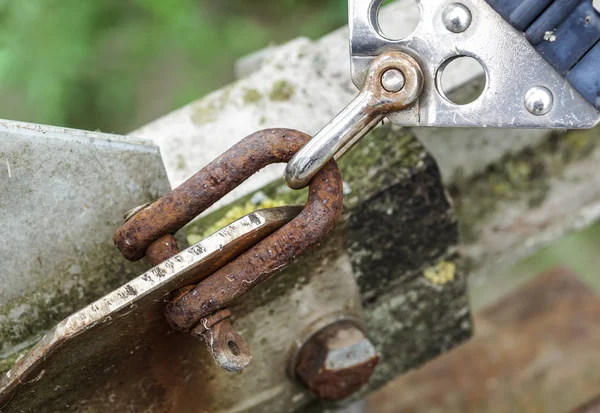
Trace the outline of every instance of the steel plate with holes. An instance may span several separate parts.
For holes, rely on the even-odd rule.
[[[383,0],[352,0],[349,4],[351,54],[353,82],[359,87],[363,84],[365,72],[374,58],[382,52],[392,49],[400,50],[413,56],[421,64],[425,78],[425,87],[419,102],[412,109],[390,115],[390,120],[402,126],[490,127],[557,128],[591,128],[600,121],[600,113],[590,104],[538,54],[521,33],[513,28],[483,0],[460,0],[470,11],[473,19],[465,31],[456,33],[447,29],[443,22],[444,9],[457,0],[419,0],[420,18],[417,28],[410,36],[400,40],[388,39],[382,35],[378,23],[378,11]],[[461,56],[473,57],[482,65],[486,75],[486,85],[480,97],[473,102],[465,105],[454,104],[446,97],[441,88],[441,77],[446,64]],[[532,88],[540,86],[547,88],[553,94],[553,107],[547,114],[536,116],[528,111],[525,104],[525,97]]]
[[[198,282],[294,218],[302,207],[283,207],[257,211],[241,218],[223,229],[150,270],[64,320],[48,334],[0,380],[0,411],[5,412],[115,412],[175,412],[198,411],[198,397],[207,397],[199,389],[207,379],[213,367],[197,354],[206,350],[203,342],[190,336],[171,331],[164,318],[163,311],[171,291],[183,286]]]

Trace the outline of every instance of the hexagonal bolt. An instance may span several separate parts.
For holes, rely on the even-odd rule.
[[[367,384],[373,374],[379,358],[373,345],[365,336],[362,330],[352,321],[343,320],[332,323],[320,330],[315,334],[303,345],[298,354],[295,370],[298,377],[307,387],[321,399],[331,401],[337,401],[347,398],[361,389]]]

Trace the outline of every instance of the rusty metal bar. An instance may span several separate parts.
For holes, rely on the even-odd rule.
[[[297,257],[317,245],[333,228],[343,208],[343,184],[341,174],[335,161],[331,161],[310,181],[308,202],[302,212],[292,221],[229,264],[225,266],[196,286],[192,291],[173,301],[167,306],[166,313],[171,324],[177,328],[186,331],[196,325],[200,319],[229,304],[249,290],[270,277],[279,269],[287,265]],[[282,161],[286,161],[293,152],[280,150],[276,152]],[[272,145],[271,141],[266,144]]]
[[[153,267],[158,265],[164,261],[176,255],[180,252],[176,239],[171,234],[167,234],[150,245],[146,251],[145,255],[150,263]]]
[[[250,348],[243,338],[234,328],[229,317],[232,315],[230,310],[226,309],[207,319],[202,319],[199,325],[204,328],[192,334],[203,339],[206,343],[211,354],[219,366],[230,372],[238,372],[244,369],[248,365],[252,358]],[[168,259],[176,255],[180,252],[175,238],[170,234],[162,237],[150,245],[146,251],[146,256],[153,267]],[[193,289],[193,285],[180,288],[170,294],[172,298],[178,299]]]
[[[151,205],[137,208],[133,214],[128,214],[125,224],[115,233],[113,240],[126,258],[135,260],[146,254],[154,266],[180,252],[172,234],[261,168],[271,163],[288,161],[311,137],[300,132],[286,129],[271,129],[258,132],[247,137],[231,148],[180,186]],[[252,288],[270,277],[276,271],[316,245],[332,230],[343,208],[343,186],[340,170],[333,160],[311,181],[307,205],[296,219],[240,257],[241,261],[230,263],[230,271],[235,271],[237,278],[229,273],[219,272],[204,285],[175,291],[175,300],[166,312],[169,323],[177,329],[187,331],[201,323],[205,325],[211,313],[224,307]],[[250,352],[242,337],[238,335],[226,318],[202,332],[215,359],[222,367],[230,371],[240,371],[250,362]],[[177,311],[185,316],[187,324],[183,325]],[[202,295],[198,295],[197,290],[202,290]],[[202,300],[209,301],[208,307]],[[204,309],[198,314],[198,308]]]
[[[116,232],[113,238],[115,244],[127,259],[137,261],[143,257],[147,248],[155,241],[165,235],[174,233],[261,168],[271,163],[286,162],[310,139],[309,135],[291,129],[269,129],[257,132],[245,138],[178,187],[153,204],[137,213]]]

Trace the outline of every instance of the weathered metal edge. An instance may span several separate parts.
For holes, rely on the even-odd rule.
[[[33,135],[55,139],[67,140],[84,143],[105,144],[121,143],[125,145],[134,145],[146,148],[151,151],[158,151],[158,146],[150,139],[137,136],[127,136],[98,132],[79,130],[63,127],[51,126],[10,120],[0,119],[0,128],[13,133]]]

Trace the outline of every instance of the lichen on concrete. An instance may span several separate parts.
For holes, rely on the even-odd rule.
[[[346,198],[345,203],[351,208],[374,194],[384,190],[397,180],[407,176],[409,171],[425,167],[423,162],[425,151],[421,144],[412,136],[408,130],[397,127],[390,123],[386,123],[363,138],[362,142],[350,151],[341,159],[340,164],[344,180],[348,185],[350,192]]]
[[[182,155],[179,155],[177,158],[177,163],[176,168],[182,170],[186,168],[186,164],[185,159]]]
[[[506,155],[499,161],[492,164],[483,172],[463,180],[458,174],[453,178],[450,190],[460,221],[462,242],[471,242],[477,240],[480,229],[485,225],[487,219],[495,214],[504,202],[525,200],[531,208],[541,204],[546,198],[552,179],[560,176],[569,165],[590,155],[598,144],[600,137],[600,128],[584,131],[554,132],[539,144],[533,147],[529,147],[515,154]]]
[[[448,351],[471,336],[472,332],[472,323],[467,293],[467,277],[463,271],[458,271],[454,282],[434,287],[422,279],[415,279],[407,283],[400,289],[394,289],[377,297],[377,305],[373,305],[366,309],[365,314],[366,325],[370,326],[370,336],[382,358],[375,375],[369,384],[369,389],[374,390],[385,384],[394,377]]]
[[[244,104],[251,104],[259,102],[262,98],[262,96],[259,91],[253,88],[249,88],[244,91],[243,100]]]
[[[269,96],[272,101],[287,101],[291,99],[295,92],[295,87],[291,83],[286,80],[279,80],[274,83],[270,92]]]
[[[399,374],[424,362],[450,349],[470,337],[472,333],[465,271],[456,269],[461,265],[456,251],[458,243],[458,224],[441,180],[439,170],[434,160],[408,130],[386,124],[371,134],[343,159],[344,176],[351,188],[347,201],[351,212],[348,226],[349,252],[363,301],[367,331],[382,357],[382,361],[369,385],[369,390],[374,390]],[[426,274],[435,275],[428,280]]]
[[[213,104],[207,104],[203,103],[194,107],[194,111],[191,117],[192,121],[198,125],[209,123],[215,121],[218,114],[218,108]]]
[[[232,85],[224,87],[218,94],[208,96],[205,100],[191,105],[192,113],[190,117],[195,124],[199,126],[213,122],[217,119],[218,115],[232,100],[232,94],[234,89]]]
[[[435,265],[427,268],[423,272],[423,277],[431,283],[435,285],[444,285],[455,280],[456,270],[456,263],[443,260]]]

